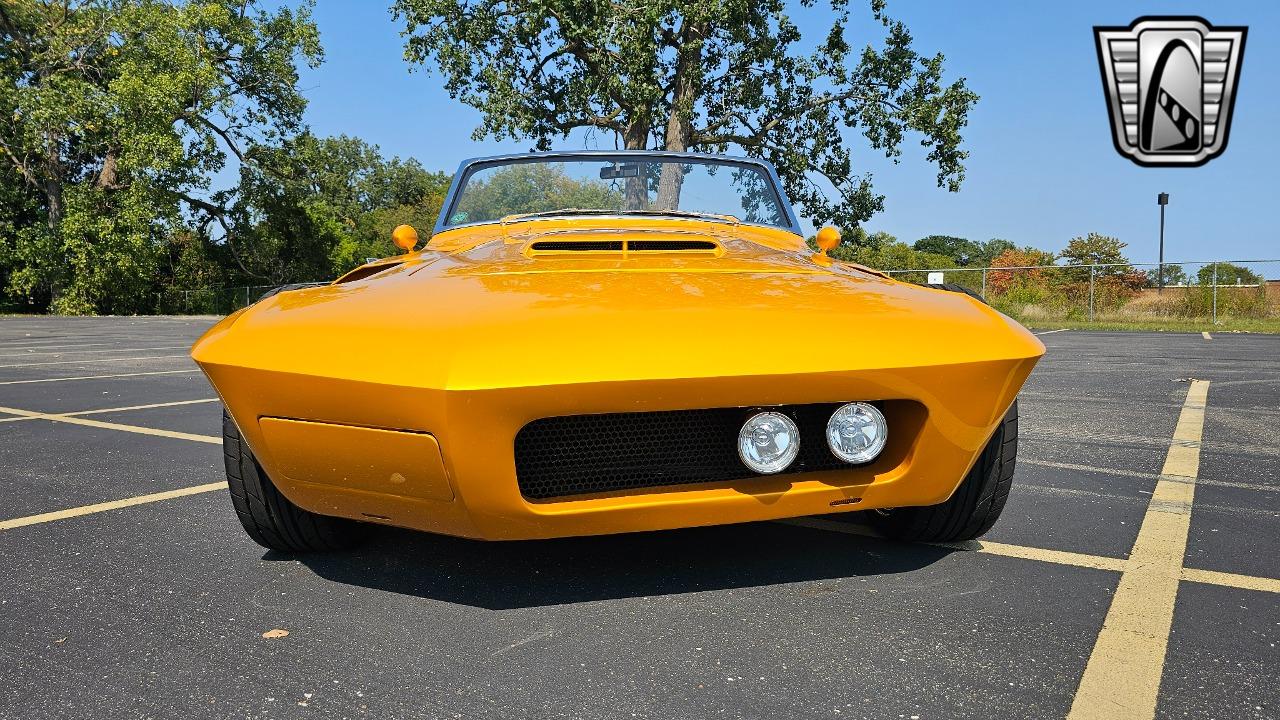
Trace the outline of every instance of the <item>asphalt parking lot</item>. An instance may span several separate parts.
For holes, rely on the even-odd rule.
[[[218,402],[185,353],[209,318],[0,318],[0,718],[326,717],[677,718],[1046,718],[1061,717],[1280,718],[1280,336],[1059,332],[1041,336],[1049,350],[1021,396],[1021,444],[1015,486],[1002,519],[984,541],[957,548],[892,543],[866,536],[850,516],[587,539],[491,544],[384,529],[365,548],[334,556],[295,558],[263,551],[241,531],[223,486]]]

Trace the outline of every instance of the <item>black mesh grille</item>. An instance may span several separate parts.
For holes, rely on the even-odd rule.
[[[620,252],[622,248],[622,241],[539,241],[531,244],[531,249],[535,251],[611,251]]]
[[[531,243],[530,249],[539,252],[565,252],[606,251],[619,252],[623,250],[622,240],[612,241],[580,240],[582,241],[538,241]],[[627,243],[627,250],[637,252],[686,251],[696,250],[713,251],[718,247],[715,242],[700,240],[632,240]]]
[[[675,251],[704,250],[713,251],[718,247],[714,242],[699,240],[631,240],[627,246],[629,251]]]
[[[743,408],[711,409],[569,416],[540,419],[527,424],[515,437],[515,456],[518,486],[526,498],[539,499],[640,488],[722,481],[756,477],[739,459],[735,443],[744,420],[761,409]],[[790,415],[797,422],[802,442],[797,460],[782,475],[851,467],[830,454],[824,435],[827,420],[840,403],[766,408]]]

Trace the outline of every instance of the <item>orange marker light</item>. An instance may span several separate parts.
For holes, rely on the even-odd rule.
[[[418,242],[418,235],[415,229],[411,225],[403,224],[396,227],[392,233],[392,240],[395,245],[407,253],[412,252]]]

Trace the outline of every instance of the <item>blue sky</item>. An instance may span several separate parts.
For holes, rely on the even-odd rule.
[[[1139,262],[1156,260],[1159,192],[1170,192],[1165,260],[1280,258],[1280,136],[1280,36],[1280,3],[1171,2],[1143,3],[936,2],[889,0],[889,15],[906,21],[921,52],[944,52],[948,77],[964,77],[981,98],[966,130],[967,178],[960,193],[949,193],[935,186],[935,171],[912,139],[898,165],[864,148],[854,157],[859,169],[873,172],[877,191],[887,196],[885,211],[867,223],[868,230],[885,230],[908,242],[929,234],[950,234],[980,240],[997,237],[1052,250],[1060,249],[1069,238],[1094,231],[1116,236],[1129,244],[1130,259]],[[1218,25],[1250,26],[1228,149],[1223,155],[1200,168],[1142,168],[1119,156],[1113,148],[1091,29],[1093,25],[1125,25],[1142,14],[1196,14]],[[480,114],[449,98],[438,75],[417,68],[413,73],[402,59],[403,40],[384,3],[320,1],[316,12],[327,60],[317,71],[304,71],[302,85],[310,104],[306,117],[316,134],[352,134],[380,146],[385,154],[416,157],[431,169],[453,170],[464,157],[528,149],[528,144],[470,140]],[[795,7],[792,16],[809,37],[818,38],[829,26],[830,14],[820,1],[812,8]],[[856,46],[880,39],[869,23],[860,24],[871,33],[853,37]],[[581,137],[560,144],[568,149],[584,146]]]

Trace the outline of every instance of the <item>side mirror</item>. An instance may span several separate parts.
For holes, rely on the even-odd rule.
[[[817,264],[825,267],[831,265],[833,261],[828,256],[828,252],[833,249],[839,244],[841,237],[840,231],[830,225],[822,228],[817,232],[815,240],[819,248],[819,252],[811,256],[811,260]]]
[[[411,225],[403,224],[396,227],[392,233],[392,239],[394,244],[406,253],[411,253],[418,243],[418,235],[416,230]]]
[[[831,226],[825,226],[818,231],[816,237],[816,243],[818,246],[821,254],[825,255],[839,245],[841,238],[841,234],[839,230]]]

